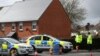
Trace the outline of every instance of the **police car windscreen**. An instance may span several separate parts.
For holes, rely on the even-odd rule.
[[[11,43],[17,44],[20,43],[20,42],[16,40],[11,38],[7,38],[6,40]]]

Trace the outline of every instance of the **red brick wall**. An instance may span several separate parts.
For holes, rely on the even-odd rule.
[[[37,31],[32,31],[32,24],[31,24],[31,21],[30,22],[24,22],[23,31],[19,31],[19,27],[18,26],[20,24],[16,23],[16,31],[18,35],[18,37],[23,38],[23,37],[27,37],[32,35],[37,34]],[[6,23],[6,25],[5,25],[5,31],[4,32],[0,31],[0,36],[6,36],[9,32],[11,32],[12,30],[11,28],[13,27],[11,25],[12,23]],[[26,30],[28,28],[28,30]],[[31,30],[29,31],[29,30]],[[31,32],[30,32],[31,31]]]
[[[61,38],[62,36],[63,39],[70,38],[71,28],[70,19],[69,21],[68,13],[67,15],[65,11],[64,10],[64,9],[59,1],[60,0],[53,0],[53,1],[44,13],[41,17],[38,22],[38,32],[36,31],[32,31],[31,26],[32,28],[31,23],[30,21],[24,22],[24,28],[23,26],[24,30],[23,31],[19,31],[18,27],[18,23],[16,23],[17,25],[16,24],[17,27],[16,32],[18,33],[18,37],[22,38],[23,37],[27,37],[34,34],[39,34],[37,33],[41,34],[45,33],[48,34],[53,35],[53,36]],[[4,32],[6,35],[13,30],[11,28],[11,23],[6,23],[5,31]],[[3,32],[0,31],[0,36],[4,36]],[[26,30],[27,28],[31,31],[30,32]]]
[[[18,36],[21,37],[27,37],[32,35],[37,34],[37,31],[32,31],[32,22],[24,22],[24,25],[22,33],[21,31],[18,31]],[[28,30],[27,31],[27,29],[28,29]],[[30,31],[31,31],[31,32],[30,33]]]
[[[71,24],[70,20],[68,16],[68,13],[67,15],[63,7],[59,1],[60,0],[53,0],[53,1],[44,13],[41,17],[39,21],[38,20],[39,33],[42,34],[49,34],[59,38],[65,39],[70,38],[71,28]]]
[[[11,24],[10,23],[6,23],[5,26],[5,31],[4,31],[6,35],[10,32],[12,31],[11,26]]]

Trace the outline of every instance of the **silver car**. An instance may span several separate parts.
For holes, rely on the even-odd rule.
[[[16,54],[19,55],[28,54],[32,54],[34,51],[33,47],[30,45],[25,44],[27,43],[21,43],[18,41],[12,38],[0,38],[0,54],[4,54],[8,55],[9,54],[10,55],[12,50],[16,50]],[[3,42],[6,42],[8,46],[8,50],[6,51],[2,51],[2,47],[1,49],[2,45]],[[15,43],[18,47],[19,48],[14,47]]]

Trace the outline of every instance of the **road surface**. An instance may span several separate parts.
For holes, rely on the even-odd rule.
[[[49,52],[44,52],[40,54],[37,55],[42,56],[100,56],[100,52],[98,51],[93,51],[91,55],[91,52],[90,52],[86,50],[81,50],[78,52],[75,51],[77,50],[74,50],[70,52],[65,54],[57,55],[50,55]]]

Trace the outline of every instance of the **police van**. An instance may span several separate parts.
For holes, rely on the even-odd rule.
[[[0,38],[0,54],[5,55],[3,54],[9,55],[7,54],[11,55],[11,53],[14,49],[16,52],[15,51],[16,55],[31,54],[35,51],[33,51],[33,47],[30,45],[25,44],[27,43],[21,43],[18,41],[12,38]],[[2,45],[5,41],[8,47],[6,51],[3,51],[2,46]]]
[[[27,41],[26,39],[27,44],[28,44],[32,45],[35,50],[36,48],[38,52],[41,53],[45,50],[47,50],[51,48],[53,48],[54,43],[55,44],[59,44],[62,48],[63,47],[62,51],[65,53],[72,50],[73,48],[73,46],[71,42],[66,41],[62,41],[52,36],[48,35],[44,35],[46,34],[42,35],[35,35],[28,37]]]

